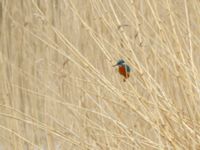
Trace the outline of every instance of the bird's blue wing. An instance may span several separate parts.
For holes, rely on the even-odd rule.
[[[125,65],[126,71],[129,72],[131,71],[131,68],[127,65]]]

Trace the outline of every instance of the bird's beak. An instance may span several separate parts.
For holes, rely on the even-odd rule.
[[[119,66],[116,64],[114,65],[112,66],[114,67]]]

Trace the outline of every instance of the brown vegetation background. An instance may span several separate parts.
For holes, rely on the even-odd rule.
[[[160,149],[200,149],[200,51],[200,2],[196,0],[0,0],[0,150],[69,150],[80,149],[103,150],[134,150],[145,149],[149,150]],[[120,58],[124,59],[132,68],[131,77],[124,83],[122,78],[112,66]]]

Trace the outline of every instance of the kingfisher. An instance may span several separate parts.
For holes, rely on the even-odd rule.
[[[124,76],[123,82],[124,81],[125,82],[128,77],[129,79],[131,68],[130,69],[129,65],[127,65],[123,59],[120,59],[120,61],[119,59],[115,65],[113,65],[113,67],[118,66],[118,72],[123,76]]]

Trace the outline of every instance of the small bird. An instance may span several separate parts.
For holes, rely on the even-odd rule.
[[[124,77],[123,81],[125,82],[128,77],[129,79],[131,68],[130,69],[129,65],[127,65],[123,59],[120,59],[120,61],[119,59],[115,65],[113,65],[113,67],[118,66],[118,71],[121,75],[125,76]]]

